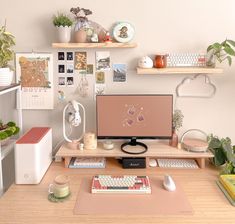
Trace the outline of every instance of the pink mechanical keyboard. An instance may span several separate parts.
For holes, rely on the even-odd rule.
[[[141,194],[150,194],[151,192],[151,188],[149,178],[148,176],[143,176],[125,175],[121,176],[103,175],[98,175],[94,176],[92,181],[91,192],[94,193],[120,193]]]

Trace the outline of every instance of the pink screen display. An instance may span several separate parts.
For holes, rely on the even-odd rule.
[[[172,134],[172,107],[173,95],[101,95],[97,97],[97,133],[99,137],[132,137],[134,136],[139,137],[170,137]]]

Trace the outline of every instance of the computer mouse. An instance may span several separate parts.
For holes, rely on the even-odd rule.
[[[176,190],[176,186],[174,181],[173,180],[171,176],[167,175],[164,176],[163,184],[164,188],[168,191],[175,191]]]
[[[156,167],[157,165],[157,161],[154,159],[150,158],[149,161],[149,166],[152,167]]]

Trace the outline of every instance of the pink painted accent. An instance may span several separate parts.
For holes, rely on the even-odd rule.
[[[16,143],[17,144],[36,144],[40,142],[41,140],[47,133],[50,129],[49,127],[35,127],[31,129],[19,139]]]

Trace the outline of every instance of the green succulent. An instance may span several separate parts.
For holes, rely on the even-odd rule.
[[[4,140],[4,139],[8,138],[8,136],[6,132],[5,131],[1,131],[0,134],[0,140]]]
[[[58,14],[53,16],[53,22],[54,26],[58,27],[60,26],[64,26],[62,27],[68,26],[68,27],[72,26],[73,22],[67,15],[62,13],[58,13]]]
[[[20,130],[20,129],[17,125],[16,127],[16,123],[12,121],[8,122],[7,124],[3,124],[2,120],[1,122],[2,128],[0,132],[0,140],[2,140],[7,139],[7,138],[18,134]]]

